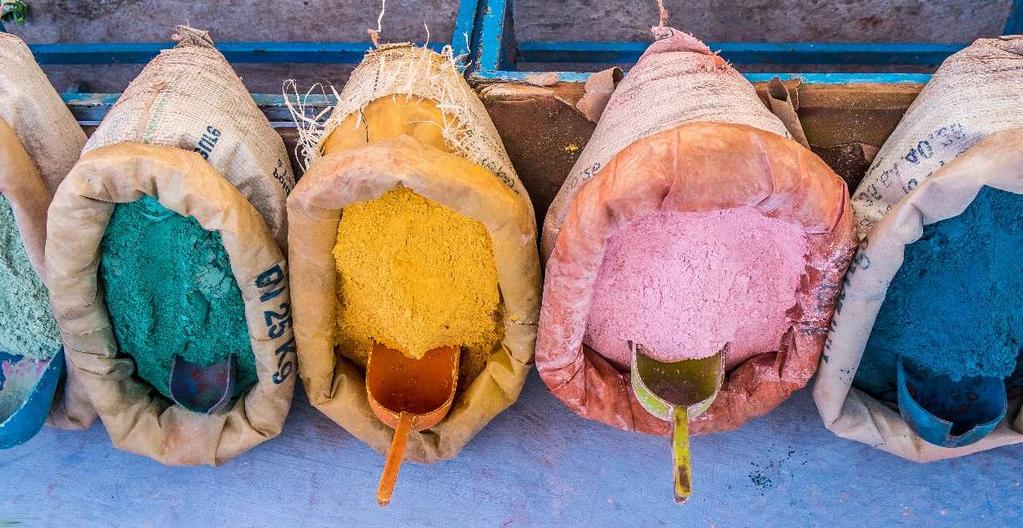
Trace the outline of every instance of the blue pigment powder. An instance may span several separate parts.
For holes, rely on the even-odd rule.
[[[103,239],[100,273],[105,289],[105,298],[119,349],[134,358],[138,375],[165,396],[171,397],[169,382],[174,356],[179,355],[191,363],[209,366],[234,356],[238,368],[233,396],[237,396],[257,381],[255,360],[251,347],[245,316],[245,305],[230,266],[230,259],[223,246],[219,232],[206,230],[193,218],[179,215],[165,208],[156,199],[146,196],[136,202],[116,205]]]
[[[921,239],[906,247],[904,262],[890,285],[869,339],[854,382],[855,386],[882,400],[896,401],[896,356],[901,351],[905,361],[922,376],[948,375],[953,381],[976,375],[1006,378],[1012,383],[1023,371],[1017,365],[1023,349],[1023,228],[1023,196],[985,186],[961,215],[925,226]]]

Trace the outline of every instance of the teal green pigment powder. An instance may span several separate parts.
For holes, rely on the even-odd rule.
[[[61,346],[59,331],[51,311],[46,288],[31,264],[20,236],[10,204],[5,197],[0,196],[0,351],[37,360],[49,359]]]
[[[905,360],[923,376],[948,375],[953,381],[972,376],[986,376],[1015,379],[1023,344],[1023,196],[985,187],[961,215],[924,227],[922,239],[906,247],[904,263],[891,283],[868,342],[854,382],[856,386],[883,400],[896,401],[896,354],[901,352]]]
[[[181,216],[163,207],[157,200],[147,196],[137,201],[116,206],[103,239],[100,273],[105,285],[106,301],[120,350],[134,357],[138,375],[165,396],[170,397],[169,379],[174,356],[178,355],[192,363],[207,366],[223,361],[233,355],[236,359],[237,373],[234,397],[256,382],[256,369],[246,324],[244,304],[219,233],[205,230],[194,218]]]

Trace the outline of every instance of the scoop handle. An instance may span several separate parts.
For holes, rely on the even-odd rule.
[[[672,448],[673,462],[674,496],[676,503],[684,503],[691,496],[692,488],[690,450],[688,422],[688,413],[686,407],[676,406],[673,411]]]
[[[394,431],[392,442],[387,455],[377,492],[377,501],[380,506],[388,505],[392,497],[408,438],[412,427],[413,415],[402,411],[399,416],[397,425]]]

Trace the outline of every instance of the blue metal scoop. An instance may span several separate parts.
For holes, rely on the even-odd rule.
[[[64,374],[65,366],[64,351],[62,346],[47,362],[37,381],[28,396],[14,412],[4,420],[0,422],[0,449],[7,449],[23,443],[32,438],[42,427],[50,410],[58,385]]]
[[[911,363],[906,364],[900,354],[897,359],[897,384],[899,411],[913,430],[924,440],[935,445],[949,448],[965,446],[977,442],[989,434],[1005,418],[1007,411],[1007,392],[1004,379],[984,376],[967,377],[955,382],[947,375],[933,377],[923,376],[913,370]]]
[[[202,414],[213,414],[224,410],[231,401],[237,374],[235,356],[231,355],[226,360],[207,366],[192,363],[175,354],[173,361],[170,382],[171,398],[178,404],[191,411]]]

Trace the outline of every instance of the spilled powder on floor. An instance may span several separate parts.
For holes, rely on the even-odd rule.
[[[205,230],[194,218],[181,216],[165,208],[156,199],[146,196],[137,201],[116,206],[103,239],[100,273],[105,289],[105,297],[119,349],[135,359],[138,375],[165,396],[170,397],[169,379],[175,353],[193,363],[209,366],[235,355],[237,370],[234,397],[243,392],[257,380],[255,364],[245,317],[245,307],[219,233]]]
[[[337,242],[333,250],[339,275],[337,343],[342,353],[363,367],[374,342],[402,351],[409,358],[421,358],[427,351],[446,345],[463,347],[460,380],[462,387],[479,373],[502,338],[502,308],[492,242],[484,225],[418,195],[404,187],[398,187],[373,200],[356,203],[345,208],[339,223]]]
[[[0,196],[0,351],[29,358],[41,360],[50,358],[61,346],[59,331],[50,308],[47,290],[31,264],[19,233],[12,209],[6,197]]]
[[[776,350],[790,326],[787,313],[796,303],[796,293],[805,265],[806,240],[801,225],[765,216],[750,206],[725,210],[687,213],[658,213],[642,218],[609,238],[594,290],[584,343],[623,368],[631,364],[629,339],[645,345],[650,356],[662,362],[703,358],[716,354],[727,342],[732,344],[725,362],[729,368],[755,355]]]
[[[1023,196],[985,186],[962,214],[924,227],[922,238],[906,247],[904,262],[890,285],[869,339],[854,382],[856,386],[883,400],[896,401],[896,356],[900,351],[920,374],[927,376],[947,375],[954,380],[972,376],[1009,377],[1017,367],[1023,345],[1023,246]]]

